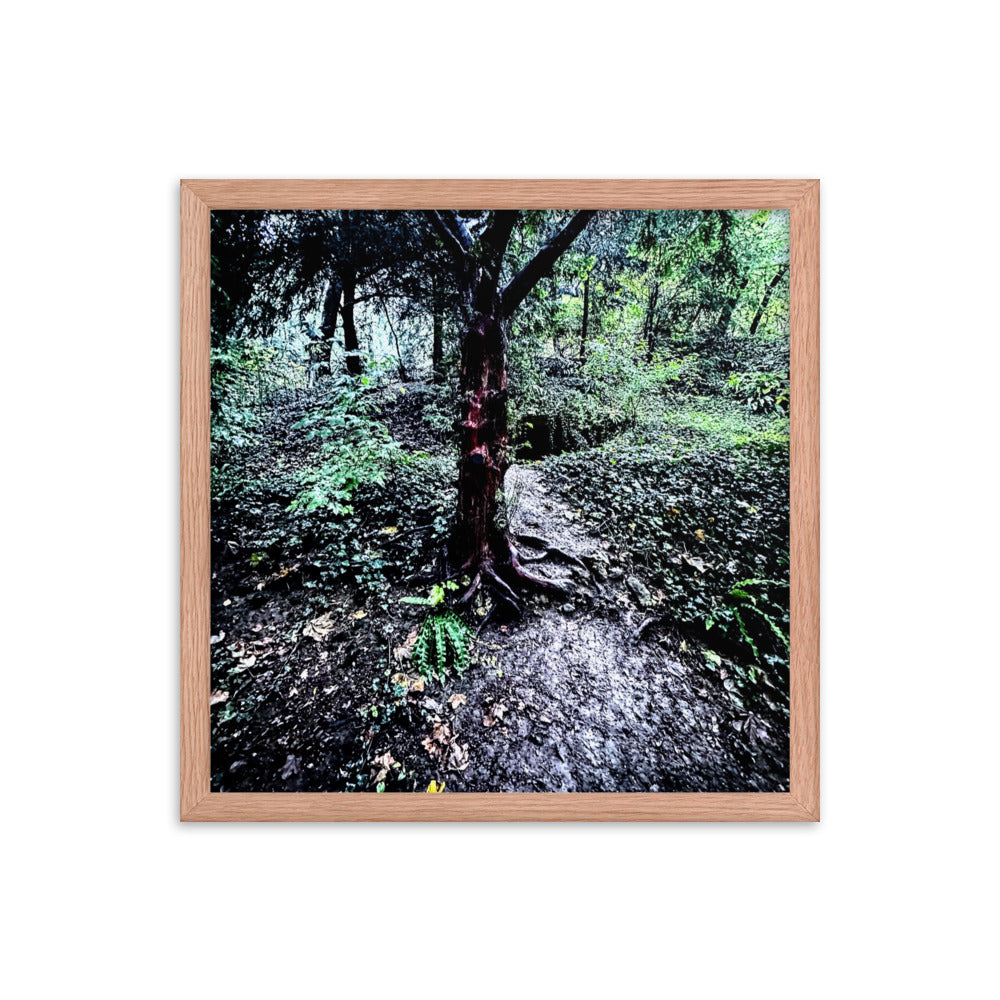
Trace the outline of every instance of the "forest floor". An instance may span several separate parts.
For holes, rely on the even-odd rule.
[[[521,620],[502,621],[484,604],[470,615],[476,634],[471,668],[445,682],[425,681],[410,667],[408,643],[424,612],[399,600],[421,589],[402,579],[374,598],[345,581],[320,590],[304,586],[298,564],[289,557],[266,572],[250,567],[222,517],[213,523],[213,788],[223,791],[424,791],[433,781],[452,791],[782,791],[788,788],[788,718],[766,700],[748,710],[732,693],[728,660],[713,654],[709,663],[703,645],[673,624],[661,593],[645,584],[609,535],[598,532],[555,486],[545,460],[511,467],[505,491],[514,498],[511,527],[524,539],[534,572],[575,585],[574,599],[534,597]],[[290,414],[282,412],[265,465],[296,449]],[[530,547],[531,535],[543,538],[558,551],[556,559]],[[399,415],[395,435],[419,433]]]

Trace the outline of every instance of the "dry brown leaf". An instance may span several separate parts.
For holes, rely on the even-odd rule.
[[[468,744],[459,744],[455,741],[451,746],[448,758],[448,767],[453,770],[460,771],[464,771],[469,765]]]
[[[425,687],[425,681],[423,677],[419,677],[411,684],[411,690],[415,692],[423,692]]]
[[[307,624],[303,630],[303,636],[311,638],[317,642],[321,642],[327,638],[334,630],[336,626],[333,620],[333,613],[328,611]]]
[[[229,697],[229,691],[216,690],[211,692],[210,699],[210,706],[225,703]]]
[[[393,655],[397,663],[410,659],[413,647],[418,637],[418,629],[414,628],[408,635],[405,641],[398,647],[393,650]]]
[[[396,763],[390,752],[386,751],[383,755],[375,758],[373,762],[372,773],[372,779],[376,782],[380,782],[384,780],[392,766]]]
[[[226,633],[222,631],[217,635],[210,635],[210,645],[215,645],[223,641],[225,638]]]
[[[466,694],[454,693],[448,700],[449,705],[454,709],[456,709],[467,702],[467,698]]]
[[[356,620],[363,619],[368,613],[364,610],[360,610],[353,613],[350,617]]]
[[[504,714],[507,710],[507,706],[502,703],[495,703],[490,708],[489,712],[483,716],[483,725],[488,728],[494,726],[498,721],[502,720]]]

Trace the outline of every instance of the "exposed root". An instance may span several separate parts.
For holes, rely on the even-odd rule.
[[[483,573],[497,597],[506,604],[519,616],[523,610],[521,603],[513,589],[493,570],[492,565],[483,568]]]
[[[517,533],[515,537],[524,545],[531,548],[547,551],[551,548],[551,544],[546,540],[537,536],[527,534]]]
[[[464,593],[457,599],[456,604],[461,605],[467,604],[478,591],[481,581],[481,573],[477,572],[470,585]]]
[[[533,574],[526,570],[515,552],[512,549],[510,561],[511,570],[519,580],[543,591],[554,593],[567,597],[574,596],[572,591],[558,583]]]
[[[643,637],[645,632],[651,627],[659,623],[660,619],[657,617],[646,617],[640,625],[635,634],[636,640],[641,640]]]
[[[565,563],[576,567],[584,573],[588,579],[592,577],[592,571],[583,561],[576,556],[538,536],[523,534],[517,534],[517,538],[520,543],[530,548],[544,551],[544,555],[536,557],[530,557],[518,556],[521,563],[540,561],[548,557],[553,557]]]

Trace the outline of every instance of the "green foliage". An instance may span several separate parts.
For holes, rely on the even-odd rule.
[[[451,608],[442,607],[447,592],[457,590],[459,585],[450,579],[442,584],[435,584],[427,597],[401,597],[402,603],[425,606],[433,609],[422,622],[411,653],[412,661],[420,674],[426,678],[443,680],[453,671],[460,676],[469,666],[472,631]]]
[[[651,362],[645,362],[642,344],[620,344],[613,346],[600,341],[592,347],[582,372],[593,381],[599,399],[604,407],[619,411],[623,415],[628,426],[634,427],[640,419],[649,415],[655,408],[662,395],[680,376],[683,364],[678,360],[666,360],[658,356]]]
[[[787,412],[789,399],[788,371],[774,372],[757,372],[733,372],[728,376],[727,387],[729,391],[740,398],[751,412],[762,413]]]
[[[295,425],[295,429],[305,429],[307,439],[321,442],[321,458],[318,465],[305,469],[300,475],[301,490],[288,509],[313,511],[323,507],[336,516],[352,512],[350,502],[356,489],[363,483],[384,483],[389,468],[402,459],[400,450],[389,434],[387,427],[372,416],[372,405],[365,393],[365,380],[356,380],[345,376],[334,382],[321,409]]]
[[[453,591],[458,589],[458,585],[454,580],[449,580],[442,584],[435,584],[432,588],[428,597],[413,597],[409,596],[401,598],[401,602],[432,607],[436,607],[443,602],[447,591]]]
[[[426,678],[444,680],[452,671],[461,676],[470,664],[470,647],[473,632],[451,608],[440,608],[427,615],[420,627],[412,652],[412,660],[419,673]]]

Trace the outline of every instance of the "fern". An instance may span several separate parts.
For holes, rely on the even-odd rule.
[[[412,653],[412,660],[419,673],[426,678],[443,680],[453,671],[460,676],[468,668],[470,660],[469,648],[472,637],[471,630],[452,609],[444,608],[428,614],[421,626]]]

